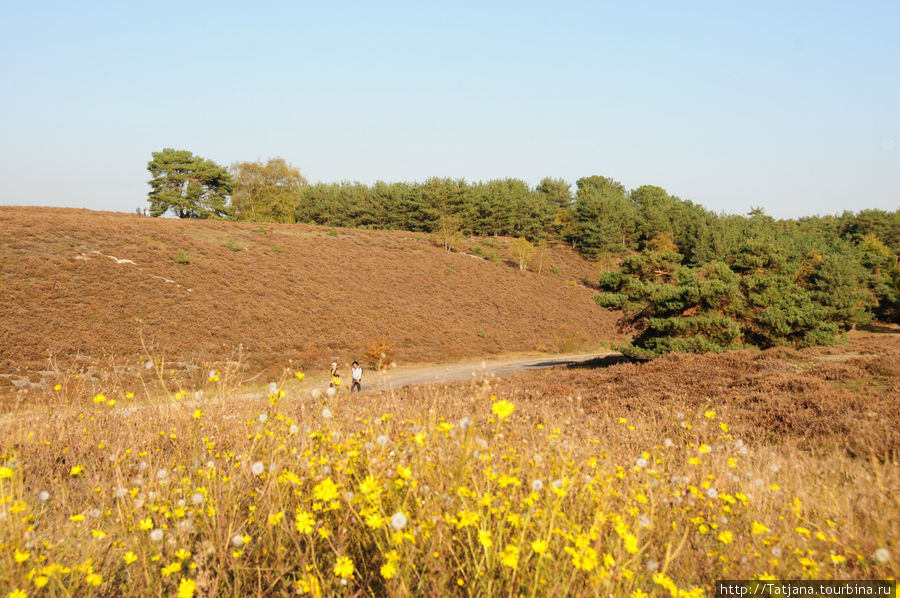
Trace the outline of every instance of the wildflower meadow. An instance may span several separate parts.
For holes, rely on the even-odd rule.
[[[757,446],[734,431],[727,405],[710,404],[699,410],[586,411],[579,398],[547,403],[523,397],[512,382],[481,380],[473,383],[332,396],[298,372],[253,394],[212,370],[204,384],[138,400],[124,381],[100,393],[65,399],[67,407],[16,411],[4,418],[0,462],[0,588],[3,596],[327,596],[336,595],[699,596],[709,595],[715,579],[887,578],[895,574],[899,486],[896,458],[853,458],[841,453],[815,455],[793,446]]]

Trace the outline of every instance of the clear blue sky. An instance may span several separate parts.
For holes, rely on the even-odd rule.
[[[60,205],[123,212],[146,204],[149,154],[165,147],[186,149],[224,165],[280,157],[300,168],[310,181],[412,181],[440,175],[476,181],[517,176],[533,185],[546,175],[574,181],[592,173],[611,177],[631,188],[650,183],[718,212],[745,213],[754,205],[779,218],[900,207],[900,4],[896,2],[444,2],[36,2],[4,2],[0,11],[0,205]]]

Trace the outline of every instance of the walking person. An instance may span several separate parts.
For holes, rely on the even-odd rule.
[[[330,380],[329,387],[335,389],[335,392],[339,392],[341,383],[340,374],[337,367],[337,363],[332,363],[332,366],[330,374]]]
[[[355,388],[357,392],[361,392],[361,385],[362,369],[358,362],[354,361],[352,365],[351,372],[351,376],[352,382],[350,392],[352,393]]]

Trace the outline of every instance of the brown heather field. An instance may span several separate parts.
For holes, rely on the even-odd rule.
[[[97,375],[114,364],[136,366],[147,356],[163,360],[188,380],[201,380],[207,366],[237,359],[253,372],[278,373],[282,363],[322,371],[334,359],[347,363],[364,355],[371,347],[387,344],[392,358],[402,363],[424,363],[517,352],[548,352],[590,349],[617,337],[614,314],[596,305],[581,280],[596,277],[597,266],[583,260],[567,246],[551,247],[542,258],[542,272],[520,272],[512,262],[509,238],[462,239],[458,252],[446,252],[425,234],[285,225],[142,218],[132,215],[68,209],[0,207],[0,392],[41,387],[55,369]],[[180,250],[189,259],[188,265],[173,260]],[[472,255],[472,249],[495,260]]]
[[[165,365],[108,369],[100,351],[91,371],[48,368],[43,385],[9,403],[0,424],[0,596],[380,596],[710,596],[715,579],[894,579],[900,554],[900,334],[896,328],[854,332],[842,345],[796,351],[783,348],[699,356],[675,355],[639,365],[608,357],[580,366],[448,384],[329,396],[317,378],[296,371],[304,358],[317,365],[343,346],[326,335],[312,337],[327,349],[270,347],[269,363],[248,349],[249,362],[191,376]],[[156,312],[165,335],[144,323],[143,334],[160,353],[171,351],[203,363],[226,363],[234,353],[206,322],[183,321],[198,337],[198,348],[162,320],[182,304],[152,284],[137,266],[173,279],[203,262],[203,247],[212,255],[230,238],[242,244],[283,234],[304,263],[329,263],[324,248],[407,258],[438,277],[428,295],[454,297],[440,282],[445,268],[478,274],[465,289],[512,323],[519,312],[511,290],[551,285],[560,302],[590,300],[590,291],[565,284],[592,269],[562,248],[554,259],[564,276],[528,273],[440,250],[416,235],[276,227],[267,233],[220,223],[140,221],[130,216],[74,214],[116,222],[122,239],[145,228],[166,241],[153,262],[153,250],[97,248],[135,266],[102,257],[69,263],[37,236],[4,247],[4,263],[27,262],[59,264],[39,275],[17,270],[61,306],[51,281],[79,285],[97,311],[96,327],[78,324],[45,307],[64,334],[54,352],[88,351],[99,343],[110,353],[140,352],[132,337],[117,341],[114,307],[169,301],[170,312]],[[439,347],[461,326],[442,311],[471,326],[468,297],[430,310],[448,330],[419,329],[422,339],[415,352],[436,359],[475,355],[492,336],[474,334],[460,354]],[[484,346],[498,353],[571,340],[517,328],[508,338],[523,341]],[[212,298],[230,280],[227,269],[188,281]],[[22,304],[42,309],[18,281],[15,307],[3,304],[4,334],[25,339],[33,331],[6,330],[7,314]],[[614,316],[598,310],[596,328],[580,328],[591,343],[606,340]],[[22,362],[4,343],[4,360],[13,368],[43,367],[39,350]],[[272,293],[261,292],[235,313],[260,314]],[[245,286],[257,278],[237,262],[255,249],[228,253]],[[178,246],[193,254],[189,267],[166,262]],[[255,258],[270,266],[290,250],[282,239],[283,252],[269,256],[259,244]],[[255,392],[273,372],[283,373],[272,393]],[[256,331],[251,325],[223,318],[227,330]],[[199,229],[219,240],[188,244]],[[116,301],[103,306],[98,280]],[[46,211],[61,223],[71,211]],[[389,295],[382,303],[415,308]],[[0,209],[4,225],[17,209]],[[75,329],[94,340],[80,345]]]

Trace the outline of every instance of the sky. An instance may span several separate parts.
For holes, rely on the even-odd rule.
[[[223,165],[280,157],[299,168],[310,182],[422,181],[433,176],[483,180],[519,177],[533,186],[546,176],[574,181],[595,174],[621,181],[629,190],[650,183],[716,212],[744,214],[756,206],[778,219],[900,207],[900,3],[895,1],[591,2],[227,2],[50,2],[0,2],[0,205],[41,205],[128,212],[147,204],[150,153],[169,147],[185,149]]]

